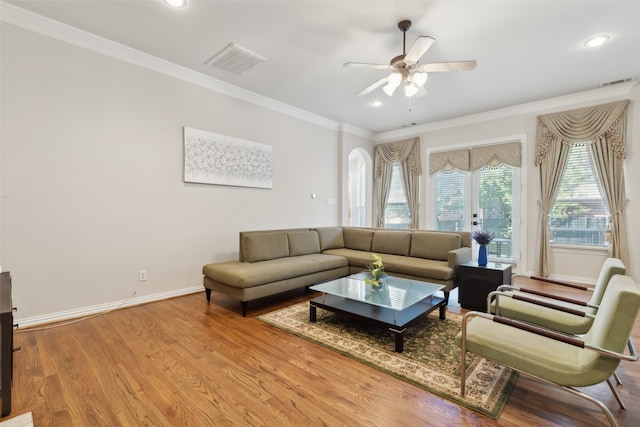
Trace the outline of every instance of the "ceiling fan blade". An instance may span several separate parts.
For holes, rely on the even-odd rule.
[[[359,96],[363,96],[371,92],[388,81],[388,77],[384,77],[361,91],[356,95]]]
[[[436,72],[459,71],[469,71],[474,69],[478,65],[474,59],[470,61],[457,61],[436,63],[432,63],[424,64],[418,67],[417,70],[425,72]]]
[[[393,67],[390,65],[379,64],[361,63],[352,62],[348,62],[344,64],[344,67],[359,68],[381,69],[382,70],[393,70]]]
[[[427,36],[419,36],[416,40],[413,45],[407,53],[403,61],[408,64],[413,64],[417,63],[420,59],[433,44],[436,40],[431,37]]]

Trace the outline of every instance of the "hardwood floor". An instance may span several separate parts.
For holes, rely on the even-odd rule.
[[[207,304],[204,292],[116,311],[72,324],[41,331],[21,331],[16,334],[15,345],[23,348],[15,354],[12,414],[4,420],[32,410],[35,426],[231,426],[344,426],[607,426],[606,416],[596,406],[560,390],[524,376],[520,377],[500,418],[494,421],[339,354],[259,321],[256,316],[312,297],[299,291],[249,304],[248,318],[241,318],[239,302],[213,292],[211,304]],[[623,362],[619,371],[624,384],[618,387],[628,409],[621,411],[605,383],[588,390],[610,408],[621,426],[640,426],[640,363]],[[449,305],[450,311],[460,311],[454,293]],[[636,321],[634,332],[635,342],[640,342],[640,321]]]

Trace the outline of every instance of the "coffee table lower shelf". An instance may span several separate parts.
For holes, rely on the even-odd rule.
[[[427,298],[400,311],[361,302],[325,293],[323,296],[310,300],[310,322],[315,322],[317,317],[317,307],[336,313],[342,314],[364,322],[388,328],[395,336],[395,351],[399,353],[403,352],[403,336],[408,327],[417,322],[421,316],[426,315],[439,308],[439,319],[444,321],[446,314],[446,304],[443,298],[432,296]]]

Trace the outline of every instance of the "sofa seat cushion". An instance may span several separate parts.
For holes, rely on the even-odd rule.
[[[204,265],[203,270],[204,275],[218,282],[237,288],[246,288],[320,272],[348,266],[347,258],[324,254],[311,254],[292,257],[287,257],[250,263],[246,262],[233,261]]]
[[[427,281],[430,279],[442,281],[446,281],[453,280],[455,273],[454,269],[450,267],[447,261],[435,260],[411,257],[392,255],[383,255],[382,258],[385,266],[385,270],[388,274],[399,273],[419,277],[424,277]]]
[[[368,268],[368,266],[374,261],[372,255],[374,254],[371,252],[352,249],[342,248],[340,249],[332,249],[324,251],[323,250],[323,254],[326,254],[338,256],[346,258],[348,260],[348,264],[353,267],[361,267],[363,270]]]
[[[449,281],[454,279],[455,271],[449,265],[447,261],[433,260],[411,257],[386,254],[379,254],[382,258],[386,273],[392,275],[395,273],[418,277],[424,277],[427,281],[430,279],[441,281]],[[373,261],[373,253],[349,249],[333,249],[322,252],[325,254],[335,255],[347,258],[350,266],[361,267],[364,271]]]

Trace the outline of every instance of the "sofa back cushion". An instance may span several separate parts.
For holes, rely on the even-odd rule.
[[[448,251],[461,248],[461,235],[454,233],[432,232],[427,232],[413,231],[410,255],[414,257],[444,261],[448,261]]]
[[[294,256],[311,254],[320,252],[320,243],[317,231],[295,231],[293,232],[287,232],[287,236],[289,247],[289,256]]]
[[[344,243],[344,247],[350,249],[366,251],[371,251],[372,243],[374,232],[375,231],[367,229],[349,228],[343,228]]]
[[[322,227],[314,229],[318,234],[320,245],[321,251],[331,249],[335,249],[344,248],[343,231],[342,227]]]
[[[376,230],[373,237],[371,252],[382,253],[405,256],[409,256],[412,237],[412,232],[407,231]]]
[[[289,246],[287,232],[278,232],[276,233],[264,233],[246,234],[242,235],[242,239],[243,257],[244,261],[249,263],[285,257],[289,257]]]

